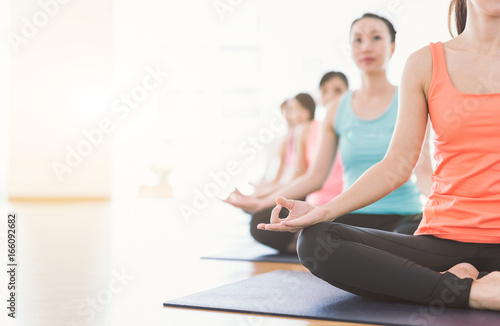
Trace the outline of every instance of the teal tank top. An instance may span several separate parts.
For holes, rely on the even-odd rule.
[[[369,168],[383,159],[389,146],[396,122],[398,107],[398,90],[396,90],[389,107],[381,116],[373,120],[364,120],[357,117],[354,113],[352,107],[352,91],[346,92],[340,102],[336,115],[334,127],[339,139],[339,148],[344,169],[344,190],[348,188]],[[414,181],[411,179],[396,190],[380,200],[370,205],[353,212],[363,214],[397,214],[401,215],[422,213],[422,205],[419,191]]]

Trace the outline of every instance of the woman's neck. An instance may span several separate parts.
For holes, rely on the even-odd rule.
[[[377,73],[372,73],[368,74],[364,73],[362,75],[362,83],[361,90],[365,95],[370,96],[379,95],[382,93],[388,92],[390,90],[392,91],[394,86],[389,82],[387,78],[386,71],[384,70]]]
[[[459,37],[465,42],[467,47],[471,47],[484,54],[500,54],[500,53],[496,53],[500,47],[500,16],[494,16],[486,14],[473,6],[469,6],[468,10],[466,27],[462,34]]]

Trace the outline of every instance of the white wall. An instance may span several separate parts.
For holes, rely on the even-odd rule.
[[[8,159],[9,114],[10,110],[10,46],[6,37],[2,37],[0,43],[0,201],[5,200],[7,197]],[[10,0],[0,0],[0,35],[6,35],[10,29]]]
[[[40,2],[32,0],[12,0],[11,32],[13,39],[11,92],[12,106],[10,122],[9,196],[13,198],[24,197],[109,197],[111,177],[110,170],[111,161],[109,136],[102,141],[96,136],[96,145],[90,145],[82,132],[97,128],[108,110],[112,77],[112,11],[111,0],[62,1],[64,4],[42,8]],[[78,151],[80,147],[81,160],[67,155],[73,150]],[[55,173],[54,168],[57,163],[60,173]]]

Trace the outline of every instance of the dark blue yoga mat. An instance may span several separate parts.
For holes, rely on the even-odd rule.
[[[280,270],[264,274],[242,281],[165,302],[164,306],[222,311],[313,319],[361,323],[384,325],[439,326],[496,326],[500,325],[500,312],[465,309],[445,308],[437,301],[430,306],[418,305],[402,302],[380,301],[372,300],[357,296],[336,288],[307,272],[285,271]]]
[[[300,264],[299,260],[296,254],[283,254],[274,249],[266,247],[257,243],[246,243],[244,244],[239,244],[230,249],[229,250],[214,254],[202,256],[201,259],[222,260],[244,261],[263,262],[290,263],[295,264]]]

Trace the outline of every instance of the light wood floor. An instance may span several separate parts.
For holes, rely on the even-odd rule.
[[[13,202],[0,204],[2,215],[11,211],[18,212],[18,255],[19,269],[18,316],[17,325],[29,326],[44,325],[56,326],[111,325],[252,325],[285,325],[289,326],[350,325],[354,324],[214,312],[186,309],[163,308],[164,301],[244,279],[278,269],[304,270],[300,265],[200,260],[199,255],[223,248],[225,244],[247,228],[248,216],[222,203],[207,208],[202,215],[193,218],[189,221],[182,219],[175,201],[165,199],[136,199],[127,201],[67,202]],[[6,217],[0,228],[0,242],[5,249]],[[2,273],[0,286],[4,290],[6,283],[6,276]]]

